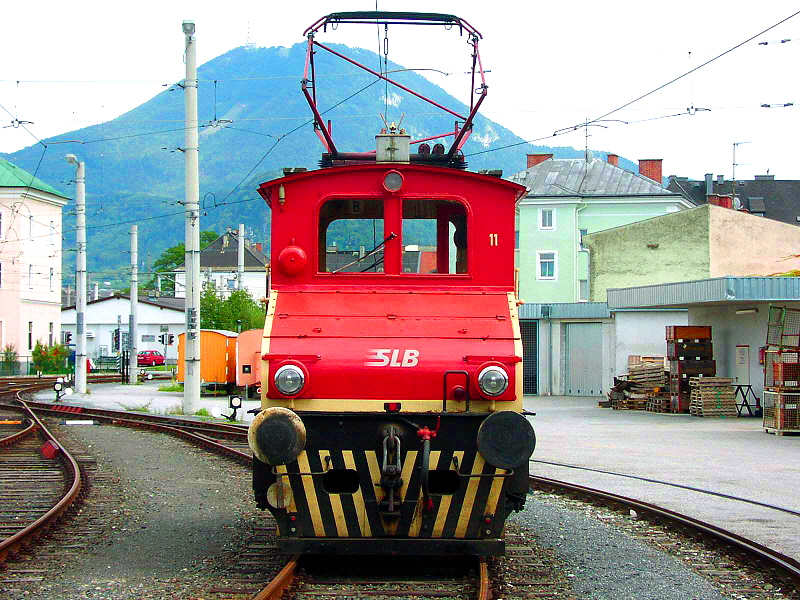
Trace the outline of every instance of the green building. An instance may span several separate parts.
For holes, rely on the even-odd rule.
[[[589,251],[582,242],[581,236],[689,208],[695,205],[679,194],[664,189],[661,184],[661,159],[640,160],[640,174],[619,167],[617,155],[608,155],[608,162],[597,159],[554,159],[552,154],[528,154],[528,168],[508,178],[527,187],[528,191],[518,204],[518,226],[517,265],[519,272],[521,298],[527,302],[540,303],[561,303],[589,301]]]

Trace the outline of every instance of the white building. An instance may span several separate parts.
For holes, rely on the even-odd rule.
[[[158,350],[166,355],[168,361],[177,361],[177,336],[185,331],[184,300],[180,298],[140,298],[138,302],[138,331],[137,350]],[[116,295],[111,297],[94,300],[87,303],[85,315],[87,342],[87,355],[93,358],[104,356],[116,356],[117,350],[114,341],[115,329],[120,328],[122,348],[127,347],[129,331],[130,297],[122,295]],[[76,309],[74,305],[61,310],[62,332],[71,334],[73,345],[76,339]],[[175,337],[173,345],[166,347],[158,341],[161,333],[171,334]]]
[[[37,341],[48,346],[58,343],[61,321],[62,209],[68,199],[50,186],[0,157],[0,351],[11,346],[21,361],[29,359]]]
[[[227,231],[200,252],[201,281],[205,284],[211,284],[225,297],[231,292],[237,290],[239,237],[237,231]],[[244,271],[242,279],[242,288],[248,291],[255,301],[267,297],[268,277],[268,259],[261,251],[261,243],[251,243],[245,238],[244,243]],[[176,274],[175,296],[185,298],[185,265],[181,265]]]

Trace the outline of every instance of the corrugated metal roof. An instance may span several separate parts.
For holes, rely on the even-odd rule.
[[[612,310],[628,308],[653,307],[686,307],[690,305],[724,303],[791,301],[800,301],[800,277],[722,277],[702,280],[661,284],[626,288],[607,289],[608,306]]]
[[[536,303],[524,304],[519,307],[519,317],[522,319],[539,319],[546,318],[557,319],[580,318],[584,319],[589,318],[610,318],[611,314],[606,302],[581,302],[579,303],[558,303],[544,304]]]
[[[0,187],[12,187],[31,188],[46,192],[57,196],[61,198],[68,199],[68,197],[59,192],[55,189],[37,178],[33,177],[33,175],[0,157]]]
[[[523,171],[510,176],[508,180],[524,185],[528,188],[528,195],[541,196],[618,196],[647,195],[682,196],[663,188],[661,183],[598,159],[588,162],[582,159],[549,159]]]

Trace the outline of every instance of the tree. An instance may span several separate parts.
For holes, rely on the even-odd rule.
[[[0,375],[19,375],[18,354],[13,344],[7,344],[4,348],[2,354],[2,362],[0,365]]]
[[[164,250],[162,253],[153,263],[152,270],[157,273],[169,273],[175,271],[177,267],[183,265],[185,258],[185,244],[181,243]],[[219,236],[214,230],[200,231],[200,249],[202,250],[215,241]],[[167,292],[174,295],[174,279],[165,279],[162,283],[162,292]],[[145,289],[152,289],[156,288],[156,280],[157,276],[153,276],[144,286]]]
[[[223,298],[213,286],[207,285],[201,296],[201,329],[222,329],[232,331],[237,331],[240,325],[242,331],[263,328],[266,313],[265,308],[255,301],[247,290],[235,290],[227,298]]]

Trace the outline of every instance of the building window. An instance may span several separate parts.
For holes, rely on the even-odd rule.
[[[30,239],[33,239],[33,228],[34,220],[33,215],[29,215],[29,235]]]
[[[227,279],[227,289],[230,290],[235,290],[236,288],[236,280],[234,279]]]
[[[33,289],[33,265],[29,265],[28,270],[28,277],[29,289]]]
[[[51,267],[49,270],[49,289],[51,293],[53,290],[54,272],[54,268]]]
[[[52,321],[51,323],[50,321],[49,326],[48,345],[53,347],[53,341],[54,329]]]
[[[33,348],[33,322],[28,321],[28,350],[32,350]]]
[[[539,211],[539,230],[555,230],[555,220],[554,209],[550,208],[540,208]]]
[[[585,279],[581,279],[579,282],[579,302],[587,302],[589,294],[589,282]]]
[[[538,265],[537,274],[537,279],[546,280],[555,280],[557,275],[556,266],[556,252],[537,252],[537,261]]]

